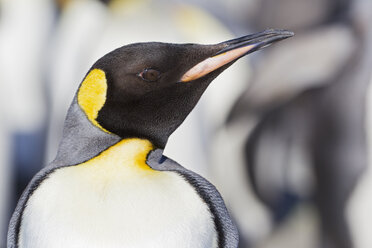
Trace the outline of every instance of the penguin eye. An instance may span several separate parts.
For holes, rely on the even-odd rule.
[[[158,80],[160,76],[160,72],[154,69],[148,68],[144,70],[138,75],[141,77],[141,78],[145,80],[145,81],[154,82]]]

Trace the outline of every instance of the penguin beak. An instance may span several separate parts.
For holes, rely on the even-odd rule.
[[[270,29],[262,32],[257,33],[230,40],[217,44],[217,46],[223,46],[223,48],[211,57],[208,58],[197,64],[187,71],[181,78],[180,82],[187,82],[195,80],[202,77],[215,70],[248,54],[270,45],[276,42],[292,37],[294,33],[289,31],[283,30],[276,30]]]

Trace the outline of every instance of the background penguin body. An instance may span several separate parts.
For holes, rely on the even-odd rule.
[[[296,30],[296,38],[285,43],[278,49],[274,48],[262,53],[263,57],[258,61],[250,87],[237,102],[225,127],[221,128],[221,137],[216,143],[214,168],[226,186],[220,186],[221,195],[231,195],[235,192],[233,184],[243,186],[241,192],[235,195],[236,200],[230,206],[240,228],[240,238],[249,240],[251,246],[270,247],[298,247],[299,241],[303,247],[361,247],[358,240],[368,240],[370,235],[364,235],[363,220],[369,220],[366,216],[368,211],[362,211],[371,197],[367,195],[353,197],[359,187],[368,185],[360,182],[365,175],[367,163],[366,159],[365,106],[365,96],[371,72],[371,63],[368,21],[368,15],[360,12],[370,13],[371,8],[358,6],[357,1],[318,1],[310,4],[314,8],[324,11],[337,10],[333,15],[326,14],[320,19],[307,7],[297,13],[305,13],[314,20],[306,19],[306,14],[293,19],[291,8],[296,9],[296,5],[309,5],[309,1],[269,1],[262,1],[262,12],[257,12],[257,24],[267,27],[268,23],[289,27]],[[236,167],[226,172],[225,161],[221,157],[242,158]],[[224,141],[225,137],[235,140],[242,140],[234,150],[226,148]],[[253,214],[253,202],[258,198],[264,205],[257,214]],[[349,216],[349,205],[353,199],[360,199],[354,202],[353,214]],[[339,5],[337,9],[323,7]],[[260,219],[256,216],[261,217],[260,223],[251,220]],[[272,221],[268,222],[265,213]],[[239,199],[254,198],[245,201]],[[266,228],[255,228],[262,225]],[[266,235],[261,231],[268,230]],[[244,129],[246,136],[242,138]],[[369,247],[371,243],[364,241]]]

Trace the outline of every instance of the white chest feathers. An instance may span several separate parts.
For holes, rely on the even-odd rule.
[[[97,157],[80,165],[58,169],[47,178],[37,189],[30,198],[23,214],[19,239],[20,248],[86,248],[159,247],[188,247],[192,248],[217,247],[217,237],[212,216],[207,206],[192,187],[180,176],[176,173],[154,171],[145,164],[146,155],[150,147],[147,141],[135,139],[123,141],[107,150]]]

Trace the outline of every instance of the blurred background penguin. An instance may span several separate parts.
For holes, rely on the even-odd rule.
[[[211,167],[222,186],[222,192],[232,198],[229,202],[237,221],[241,225],[242,239],[261,247],[308,247],[369,247],[372,243],[365,234],[361,211],[354,211],[359,206],[366,206],[359,201],[371,202],[371,196],[365,195],[357,200],[353,195],[356,188],[369,186],[361,184],[362,176],[366,171],[367,164],[366,129],[366,95],[371,75],[372,62],[370,37],[371,31],[369,23],[372,8],[365,3],[353,1],[277,1],[263,0],[252,22],[258,28],[275,25],[282,26],[295,31],[296,38],[283,45],[265,52],[256,64],[250,85],[235,104],[215,143],[214,159],[216,166]],[[258,198],[261,209],[255,204],[256,213],[248,215],[247,210],[252,208],[253,198]],[[230,158],[234,158],[234,166],[225,167]],[[226,143],[227,139],[235,141],[234,147]],[[266,227],[265,231],[257,228],[260,222]],[[245,207],[242,200],[241,194],[245,194]],[[249,222],[248,218],[254,219],[257,223]],[[240,194],[235,194],[237,188],[241,190]],[[357,222],[355,214],[360,215]]]
[[[268,28],[283,28],[295,31],[294,38],[236,64],[215,80],[192,113],[170,139],[165,152],[176,161],[202,175],[214,183],[222,194],[240,230],[240,247],[307,247],[368,248],[372,246],[372,238],[369,234],[372,204],[372,173],[369,165],[370,143],[369,139],[371,100],[369,87],[372,65],[372,7],[371,0],[235,0],[231,1],[161,0],[114,0],[110,1],[86,0],[0,0],[0,113],[2,117],[0,124],[0,247],[5,247],[7,224],[16,202],[32,176],[54,158],[61,135],[63,122],[74,91],[93,62],[104,54],[122,45],[143,41],[213,43]]]

